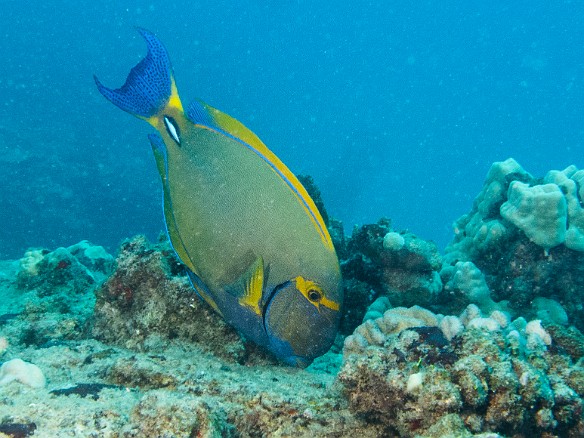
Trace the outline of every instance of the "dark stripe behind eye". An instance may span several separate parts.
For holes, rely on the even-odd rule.
[[[180,146],[180,130],[177,123],[176,122],[173,118],[168,116],[164,116],[164,122],[168,133],[175,142]]]

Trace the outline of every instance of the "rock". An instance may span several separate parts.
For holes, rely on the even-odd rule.
[[[342,334],[349,334],[361,322],[367,307],[378,297],[387,297],[391,303],[397,306],[428,305],[434,302],[443,285],[438,273],[441,265],[441,257],[435,244],[421,239],[408,232],[399,233],[392,231],[389,220],[382,219],[376,224],[369,224],[355,229],[347,244],[346,258],[341,260],[341,265],[345,288],[345,307],[351,310],[351,324],[347,324],[347,317],[342,323]],[[386,236],[397,241],[397,245],[388,245]]]
[[[92,335],[102,341],[138,350],[155,349],[172,339],[188,340],[201,348],[219,356],[242,363],[256,361],[268,363],[275,363],[271,357],[254,346],[243,341],[234,329],[229,326],[205,303],[196,294],[167,243],[151,245],[144,237],[140,236],[123,243],[116,261],[117,268],[109,278],[96,292],[97,298],[91,328]]]
[[[345,342],[343,366],[337,378],[350,409],[354,414],[384,427],[386,435],[396,434],[403,437],[432,436],[464,436],[481,433],[487,434],[543,436],[547,433],[558,436],[577,436],[584,427],[584,419],[577,413],[583,407],[584,369],[561,349],[554,348],[554,341],[535,343],[528,341],[533,336],[549,336],[537,321],[527,322],[521,319],[510,324],[505,314],[495,311],[486,319],[477,307],[472,305],[459,317],[436,315],[422,308],[388,309],[382,318],[366,320]],[[464,329],[449,339],[440,323],[448,318],[454,318],[465,325]]]

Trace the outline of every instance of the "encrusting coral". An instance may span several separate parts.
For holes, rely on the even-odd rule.
[[[445,255],[445,263],[454,260],[469,260],[477,255],[493,249],[513,231],[500,220],[500,208],[507,198],[507,194],[511,181],[529,182],[534,178],[528,173],[514,160],[510,158],[502,162],[497,162],[492,165],[488,173],[482,189],[474,201],[471,212],[460,217],[454,224],[454,239],[450,245],[450,250]],[[470,256],[470,258],[459,258],[458,253]]]
[[[499,242],[511,238],[514,233],[521,232],[531,241],[545,250],[561,245],[576,251],[584,251],[584,210],[582,206],[584,199],[584,192],[582,184],[584,180],[584,170],[579,170],[573,165],[561,171],[552,170],[542,179],[535,178],[524,170],[514,159],[510,158],[505,161],[494,163],[489,171],[482,190],[475,200],[472,211],[455,222],[455,238],[450,251],[454,257],[457,252],[473,255],[489,250]]]
[[[445,265],[441,272],[444,282],[444,286],[438,298],[442,310],[456,311],[470,304],[477,304],[482,311],[487,312],[506,307],[506,302],[497,303],[492,300],[491,296],[491,292],[486,282],[485,277],[472,261],[461,261],[452,266]]]
[[[566,201],[567,209],[567,227],[564,238],[566,247],[579,251],[584,251],[584,210],[583,206],[584,200],[584,170],[578,170],[576,166],[572,165],[562,171],[552,170],[544,178],[545,183],[556,185],[562,193]]]
[[[537,185],[532,187],[525,183],[518,181],[513,181],[509,186],[507,201],[501,205],[500,212],[502,217],[512,223],[523,232],[533,242],[547,250],[565,242],[567,215],[567,209],[566,200],[558,186],[554,184]]]

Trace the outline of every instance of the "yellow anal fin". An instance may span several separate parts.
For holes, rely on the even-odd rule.
[[[242,277],[243,281],[244,293],[239,299],[239,304],[249,308],[258,315],[261,315],[262,311],[260,304],[263,295],[264,279],[264,262],[262,257],[258,257]]]

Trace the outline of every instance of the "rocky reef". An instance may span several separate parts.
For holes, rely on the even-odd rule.
[[[371,423],[383,425],[386,433],[407,437],[420,436],[442,436],[446,430],[450,436],[471,436],[479,433],[496,432],[506,436],[581,436],[584,432],[584,423],[582,419],[584,371],[582,358],[575,364],[562,344],[567,341],[554,338],[542,327],[539,320],[527,322],[523,317],[510,322],[504,313],[495,310],[489,317],[483,317],[478,307],[471,305],[459,317],[438,315],[419,307],[389,309],[380,317],[368,320],[346,339],[344,351],[345,360],[338,378],[349,401],[351,410]]]
[[[356,295],[362,297],[362,288],[373,291],[368,298],[379,296],[364,315],[364,322],[345,340],[343,368],[337,377],[353,413],[371,423],[383,425],[385,434],[404,436],[464,436],[494,432],[507,436],[581,436],[584,432],[582,417],[583,350],[582,319],[584,253],[581,246],[582,174],[574,165],[562,171],[551,171],[543,178],[534,178],[513,160],[494,163],[470,213],[455,221],[455,239],[446,249],[442,260],[426,251],[427,267],[425,271],[407,270],[412,265],[395,256],[395,251],[405,251],[406,233],[395,233],[387,221],[363,227],[352,235],[350,243],[360,238],[357,252],[354,245],[343,267],[349,282],[355,277],[368,286],[356,288]],[[408,290],[412,282],[399,275],[404,271],[436,287]],[[436,281],[427,281],[436,272],[440,275]],[[397,292],[405,288],[405,300]]]
[[[329,352],[305,371],[284,366],[266,353],[244,340],[205,304],[196,297],[167,243],[150,243],[141,235],[123,243],[115,260],[87,242],[53,251],[31,249],[21,261],[3,262],[0,295],[14,298],[0,302],[0,358],[4,362],[0,368],[0,435],[15,436],[222,436],[229,437],[355,435],[370,437],[379,436],[377,426],[370,426],[352,414],[334,386],[335,375],[341,360],[341,353]],[[89,264],[82,254],[102,254],[108,276],[93,271],[102,263]],[[72,317],[73,302],[78,317],[76,329],[64,335],[57,328]],[[52,322],[31,343],[28,334],[43,317]],[[52,307],[56,296],[69,305]],[[32,305],[43,309],[43,313],[25,311]],[[74,250],[80,246],[86,248],[82,253]],[[31,369],[37,377],[31,380]]]
[[[438,294],[443,288],[439,273],[442,263],[441,256],[435,244],[424,240],[408,232],[397,232],[391,228],[390,219],[382,219],[377,223],[354,228],[351,238],[347,239],[339,251],[345,291],[345,313],[341,328],[342,334],[350,334],[360,323],[369,305],[378,297],[383,296],[388,298],[392,304],[410,306],[415,304],[427,306],[435,302]]]
[[[445,285],[440,302],[454,311],[473,301],[486,310],[493,307],[493,302],[506,301],[507,309],[514,314],[540,318],[549,322],[564,324],[568,321],[580,329],[584,330],[584,314],[581,309],[584,298],[584,259],[583,232],[584,172],[571,165],[562,171],[551,170],[544,178],[534,178],[512,159],[494,163],[470,213],[457,220],[454,225],[455,237],[445,250],[444,265],[440,274]],[[482,283],[480,292],[469,284],[470,280]],[[479,303],[473,293],[478,295]]]
[[[342,224],[330,217],[327,222],[340,259],[346,299],[340,333],[334,347],[305,370],[289,368],[244,339],[196,296],[166,239],[151,243],[141,235],[123,242],[116,257],[85,241],[67,248],[28,250],[19,261],[0,261],[0,436],[218,436],[233,437],[288,436],[438,437],[447,436],[578,437],[584,435],[584,345],[582,304],[584,297],[584,248],[581,244],[583,172],[572,166],[536,179],[511,159],[493,165],[471,211],[455,222],[455,238],[442,255],[435,245],[406,231],[394,230],[389,219],[355,228],[350,237],[344,235]],[[304,180],[323,208],[311,179]]]
[[[250,343],[245,343],[221,318],[217,318],[213,310],[197,297],[187,278],[182,266],[177,260],[167,241],[152,245],[141,235],[122,243],[113,274],[96,291],[96,302],[92,321],[91,334],[94,338],[107,343],[143,351],[165,339],[175,339],[186,340],[221,357],[227,358],[243,364],[250,360],[276,362]]]
[[[4,282],[10,286],[3,292],[2,309],[0,316],[0,326],[12,320],[27,324],[24,329],[20,328],[9,335],[25,345],[40,346],[50,342],[85,338],[95,302],[94,289],[113,272],[114,258],[101,247],[93,245],[85,240],[67,248],[62,247],[51,251],[44,249],[29,249],[20,260],[3,263]]]

